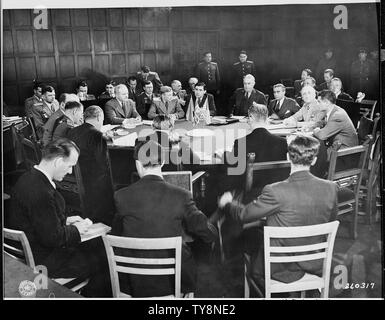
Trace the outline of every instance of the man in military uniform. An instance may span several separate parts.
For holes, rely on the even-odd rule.
[[[371,76],[371,64],[367,57],[367,52],[365,48],[359,48],[358,60],[354,61],[351,66],[351,89],[350,91],[355,97],[358,92],[362,92],[367,93],[369,88],[369,83]]]
[[[142,118],[143,119],[148,119],[148,113],[153,101],[154,97],[158,96],[157,95],[153,93],[153,83],[150,81],[146,81],[144,84],[143,89],[144,91],[137,96],[136,106],[138,112]]]
[[[150,71],[150,68],[147,66],[142,66],[141,71],[138,71],[137,74],[136,78],[137,78],[141,86],[144,87],[144,82],[147,81],[151,81],[153,84],[154,92],[157,93],[159,92],[160,88],[163,84],[157,72]]]
[[[247,55],[246,51],[242,50],[240,53],[238,62],[234,63],[233,68],[234,69],[233,74],[234,74],[233,81],[234,81],[236,86],[235,88],[239,88],[243,86],[243,78],[248,74],[255,76],[255,71],[254,62],[252,61],[247,60]]]
[[[115,81],[113,80],[111,80],[107,82],[105,88],[106,90],[100,95],[99,95],[98,99],[101,100],[106,100],[111,99],[115,97],[114,88],[116,85]]]
[[[179,103],[178,98],[173,96],[172,88],[167,86],[162,86],[160,90],[161,94],[161,98],[153,98],[152,104],[148,113],[148,119],[154,119],[158,115],[167,115],[175,119],[180,119],[184,117],[185,113]]]
[[[324,75],[324,70],[329,69],[333,69],[335,73],[336,72],[337,62],[334,55],[333,54],[333,49],[329,47],[324,53],[324,55],[319,61],[317,65],[315,73],[315,77],[317,81],[322,81],[323,73]]]
[[[267,100],[265,96],[261,91],[254,89],[255,81],[254,76],[250,75],[246,75],[243,80],[243,88],[236,89],[230,99],[229,108],[227,112],[228,115],[244,116],[248,116],[248,112],[249,108],[253,105],[262,104],[267,106]]]
[[[31,111],[34,106],[38,105],[42,106],[43,102],[42,97],[42,90],[43,86],[42,83],[38,82],[34,82],[34,84],[33,88],[34,94],[33,96],[26,99],[25,102],[25,113],[27,117],[31,117]]]
[[[207,91],[215,96],[220,94],[220,77],[218,64],[216,62],[212,62],[212,56],[211,52],[206,52],[204,55],[203,62],[199,63],[197,66],[196,74],[200,82],[206,83],[207,87]]]
[[[83,123],[83,106],[80,102],[76,101],[67,101],[64,107],[64,117],[58,118],[54,126],[53,131],[53,135],[52,140],[57,140],[57,139],[66,137],[71,129],[80,125]]]

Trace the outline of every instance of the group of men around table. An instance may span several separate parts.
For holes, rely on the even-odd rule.
[[[182,291],[186,293],[195,290],[196,272],[190,246],[184,237],[187,233],[208,243],[216,241],[217,231],[214,225],[219,216],[215,215],[208,217],[197,208],[189,192],[165,182],[162,177],[165,150],[158,140],[148,139],[137,141],[134,156],[137,170],[141,180],[114,193],[107,154],[107,141],[101,130],[103,123],[121,124],[128,118],[141,119],[147,117],[159,123],[166,120],[170,123],[185,116],[191,121],[199,112],[209,117],[215,114],[214,97],[207,92],[206,84],[194,78],[190,79],[189,93],[182,91],[180,81],[173,81],[171,87],[159,86],[160,98],[153,95],[153,82],[146,77],[143,81],[143,92],[138,94],[134,85],[137,79],[129,78],[129,88],[122,84],[107,83],[105,95],[111,95],[105,106],[105,113],[98,105],[91,106],[84,110],[80,100],[88,93],[76,94],[62,94],[56,102],[53,87],[36,88],[32,103],[28,101],[28,109],[43,140],[42,161],[22,176],[14,188],[12,203],[11,227],[25,231],[37,264],[45,264],[51,277],[67,277],[90,276],[94,279],[84,294],[91,296],[109,296],[109,278],[104,248],[98,239],[85,243],[80,243],[80,235],[88,230],[83,218],[112,225],[112,234],[133,237],[164,237],[183,236],[182,277]],[[246,161],[247,153],[254,152],[256,161],[283,160],[287,157],[291,163],[290,177],[283,181],[265,186],[259,197],[242,207],[234,202],[231,193],[225,192],[218,202],[219,209],[243,224],[267,216],[267,225],[282,226],[294,226],[323,223],[334,219],[336,215],[337,188],[335,184],[314,176],[310,171],[311,166],[315,165],[324,141],[331,148],[337,144],[343,148],[355,146],[358,142],[355,128],[345,111],[336,105],[336,97],[341,94],[341,80],[333,78],[331,90],[322,90],[318,95],[314,86],[305,84],[301,89],[302,108],[294,99],[285,97],[285,87],[281,84],[273,85],[274,99],[268,105],[265,95],[254,88],[255,78],[248,73],[243,79],[243,88],[237,89],[230,100],[229,114],[248,116],[251,133],[235,141],[232,153],[242,151],[241,161]],[[75,164],[79,163],[85,187],[86,209],[82,216],[66,217],[65,202],[54,181],[60,181],[70,172]],[[127,278],[124,287],[127,293],[140,297],[149,295],[162,296],[173,291],[169,280],[157,282],[152,277],[132,277]],[[303,121],[313,134],[299,135],[288,140],[273,135],[267,129],[267,120],[269,116],[274,119],[283,119],[284,123],[290,125]],[[280,265],[272,271],[273,279],[289,282],[299,279],[305,272],[319,274],[322,268],[315,263],[287,267]],[[259,280],[264,277],[261,265],[261,250],[255,250],[253,274]]]

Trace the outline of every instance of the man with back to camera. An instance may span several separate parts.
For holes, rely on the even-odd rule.
[[[65,104],[64,109],[64,116],[56,121],[53,127],[52,141],[53,140],[66,137],[68,133],[71,129],[80,125],[83,123],[83,105],[76,101],[70,101]]]
[[[266,97],[261,91],[254,89],[255,81],[255,77],[249,74],[244,77],[243,82],[243,88],[239,88],[235,90],[229,101],[229,107],[228,114],[238,116],[247,116],[249,108],[253,105],[260,104],[267,105]]]
[[[136,109],[135,102],[128,98],[128,89],[124,84],[120,84],[115,87],[115,98],[111,99],[105,105],[105,110],[107,123],[112,124],[124,124],[127,119],[133,118],[140,122],[141,118]]]
[[[201,239],[206,243],[211,243],[217,238],[217,231],[207,218],[196,206],[189,191],[165,182],[162,175],[163,157],[163,148],[152,140],[147,141],[139,141],[135,147],[134,157],[138,173],[141,179],[135,183],[114,193],[117,212],[113,225],[112,233],[119,236],[142,238],[157,238],[182,236],[182,253],[181,286],[182,293],[194,292],[196,285],[196,269],[191,251],[187,243],[187,235]],[[167,277],[158,277],[131,275],[122,279],[122,290],[135,297],[162,296],[173,294],[173,282]]]
[[[288,151],[288,159],[291,164],[291,170],[290,177],[283,181],[267,185],[263,189],[262,194],[255,200],[244,206],[234,202],[232,194],[228,191],[221,197],[218,203],[218,207],[225,210],[227,214],[237,221],[241,226],[248,223],[259,221],[261,226],[288,227],[312,225],[324,223],[335,220],[337,213],[337,186],[334,182],[317,178],[309,172],[311,166],[316,162],[319,146],[319,142],[313,137],[301,135],[297,135],[289,138]],[[272,279],[286,283],[290,283],[299,280],[306,273],[320,275],[322,271],[322,261],[317,260],[297,263],[272,263],[271,268],[271,275]],[[254,242],[257,247],[251,256],[251,276],[259,288],[264,288],[264,268],[263,229],[259,230],[259,241]],[[305,238],[271,240],[271,246],[292,246],[305,245],[320,242],[320,237],[309,237]],[[260,219],[266,217],[266,223],[263,223]]]

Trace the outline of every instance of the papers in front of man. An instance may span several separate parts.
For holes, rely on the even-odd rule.
[[[81,242],[87,241],[94,238],[105,235],[106,234],[111,231],[111,227],[106,225],[102,223],[94,223],[88,227],[88,229],[85,233],[81,234]]]
[[[107,133],[106,132],[111,130],[115,128],[120,126],[121,125],[116,125],[106,124],[108,125],[103,125],[101,129],[102,134],[103,133]]]
[[[135,132],[132,133],[118,138],[114,138],[113,143],[114,145],[119,146],[133,147],[135,146],[135,142],[138,137],[138,134]]]

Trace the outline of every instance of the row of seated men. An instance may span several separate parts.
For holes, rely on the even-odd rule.
[[[94,181],[86,190],[86,198],[91,189],[101,189],[106,182],[99,178],[99,167],[103,165],[94,154],[105,151],[96,149],[96,140],[103,146],[102,136],[99,130],[103,122],[103,112],[98,106],[90,106],[85,113],[85,123],[68,134],[73,140],[62,138],[49,143],[43,150],[41,161],[19,179],[12,193],[10,227],[24,231],[30,243],[36,264],[46,266],[50,277],[89,277],[90,281],[82,295],[94,297],[111,297],[110,281],[105,252],[100,238],[81,243],[81,235],[87,232],[86,217],[112,225],[112,234],[120,236],[143,238],[182,236],[183,241],[182,258],[182,293],[195,292],[197,278],[196,269],[188,238],[199,239],[209,244],[217,239],[216,221],[224,214],[235,219],[241,228],[242,224],[267,218],[266,225],[286,227],[325,223],[336,218],[337,186],[332,182],[317,178],[310,173],[310,167],[315,164],[320,144],[316,138],[300,134],[288,140],[275,136],[275,143],[282,148],[281,153],[287,155],[291,163],[290,177],[284,181],[265,186],[259,198],[244,206],[238,205],[228,191],[218,201],[219,213],[208,217],[197,208],[189,192],[165,182],[162,176],[165,150],[153,139],[137,141],[134,157],[138,173],[141,178],[138,182],[109,194],[95,194],[92,200],[94,208],[108,197],[112,196],[114,209],[109,215],[105,210],[99,218],[92,212],[79,216],[65,216],[65,200],[56,188],[55,181],[61,181],[79,161],[82,171],[86,169],[94,176]],[[120,279],[121,291],[136,297],[169,295],[173,292],[173,282],[168,277],[136,276],[132,275]],[[272,278],[287,283],[300,279],[306,272],[319,275],[323,270],[318,260],[307,264],[279,264],[272,268]],[[257,247],[253,256],[253,276],[263,287],[263,255],[259,249],[264,243],[260,241],[253,244]],[[313,240],[302,240],[282,243],[276,245],[304,245]],[[256,116],[267,113],[266,107],[262,106],[253,111]],[[269,157],[262,150],[256,149],[255,153]],[[263,150],[267,150],[272,145],[265,145]],[[93,158],[94,163],[88,161]]]

